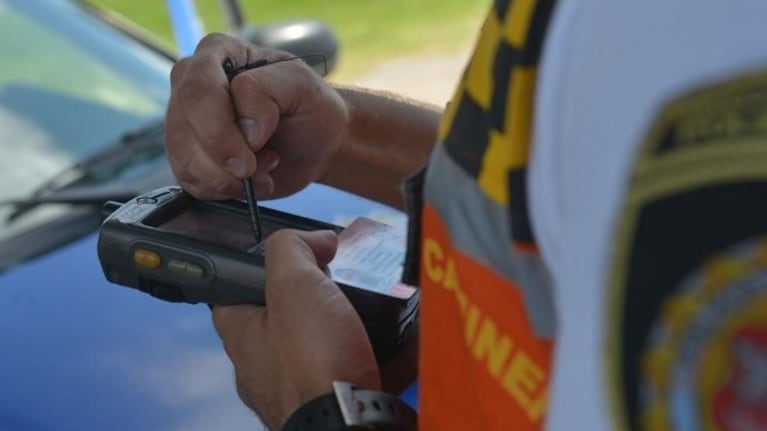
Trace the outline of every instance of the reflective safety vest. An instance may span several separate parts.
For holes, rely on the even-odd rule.
[[[556,330],[552,284],[536,248],[527,209],[526,180],[537,66],[548,22],[554,8],[554,0],[496,0],[485,22],[475,52],[443,117],[438,143],[423,174],[420,226],[420,257],[418,280],[422,289],[420,340],[420,430],[542,430],[547,406],[553,342]]]

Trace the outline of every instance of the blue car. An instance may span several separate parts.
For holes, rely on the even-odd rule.
[[[259,429],[259,420],[237,399],[232,369],[212,326],[207,306],[166,303],[135,290],[107,283],[96,256],[96,238],[101,216],[101,202],[121,199],[175,182],[165,158],[163,116],[169,94],[169,74],[174,58],[80,3],[68,0],[0,0],[0,153],[0,353],[0,430],[166,430]],[[396,219],[400,215],[365,200],[320,186],[311,186],[294,197],[266,203],[277,209],[335,223],[379,211]]]

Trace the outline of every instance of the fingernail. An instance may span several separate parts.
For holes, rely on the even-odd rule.
[[[252,183],[255,185],[261,185],[267,183],[271,181],[271,179],[270,175],[266,173],[262,170],[257,170],[251,178]]]
[[[260,126],[255,120],[246,118],[239,118],[239,124],[240,128],[249,146],[253,146],[258,143],[260,136]]]
[[[241,159],[237,158],[231,158],[226,161],[225,166],[226,170],[230,172],[233,175],[239,178],[245,178],[247,171],[247,166],[245,162]]]
[[[256,174],[252,179],[255,191],[257,196],[261,198],[267,198],[271,196],[274,192],[274,183],[271,177],[267,175],[260,175]]]
[[[263,167],[267,172],[271,171],[275,169],[279,163],[280,159],[279,155],[276,153],[271,153],[266,156],[264,162],[263,160],[264,167]]]

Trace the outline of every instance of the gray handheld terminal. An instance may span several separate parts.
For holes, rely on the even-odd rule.
[[[160,299],[173,302],[218,304],[265,303],[264,241],[257,242],[251,234],[247,205],[239,200],[212,202],[197,200],[178,187],[166,187],[139,196],[114,208],[101,225],[98,242],[98,255],[104,274],[110,282],[137,289]],[[351,302],[364,324],[379,362],[386,362],[414,333],[420,295],[416,288],[390,294],[336,281]],[[306,230],[331,229],[341,233],[343,228],[311,219],[267,208],[261,208],[263,238],[282,228]]]

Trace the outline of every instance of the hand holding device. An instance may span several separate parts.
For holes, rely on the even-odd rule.
[[[256,240],[250,232],[250,221],[246,204],[235,200],[215,202],[199,201],[178,187],[166,187],[141,195],[120,206],[105,219],[101,226],[98,245],[98,255],[106,278],[115,283],[137,289],[164,300],[176,302],[219,304],[264,304],[270,301],[266,296],[267,288],[265,242]],[[339,253],[327,269],[360,317],[379,361],[384,363],[394,356],[414,335],[419,302],[418,289],[398,283],[404,256],[404,243],[399,244],[397,235],[384,225],[362,219],[355,221],[348,229],[262,207],[261,216],[264,239],[285,228],[305,231],[330,230],[340,233]]]
[[[347,298],[323,270],[333,257],[337,246],[335,234],[331,231],[307,232],[284,230],[272,235],[267,243],[266,287],[267,307],[244,305],[214,307],[214,320],[227,352],[235,367],[238,391],[245,404],[255,410],[270,429],[279,429],[293,411],[308,400],[332,390],[331,381],[336,380],[350,381],[363,388],[378,389],[380,385],[377,365],[362,322]]]

